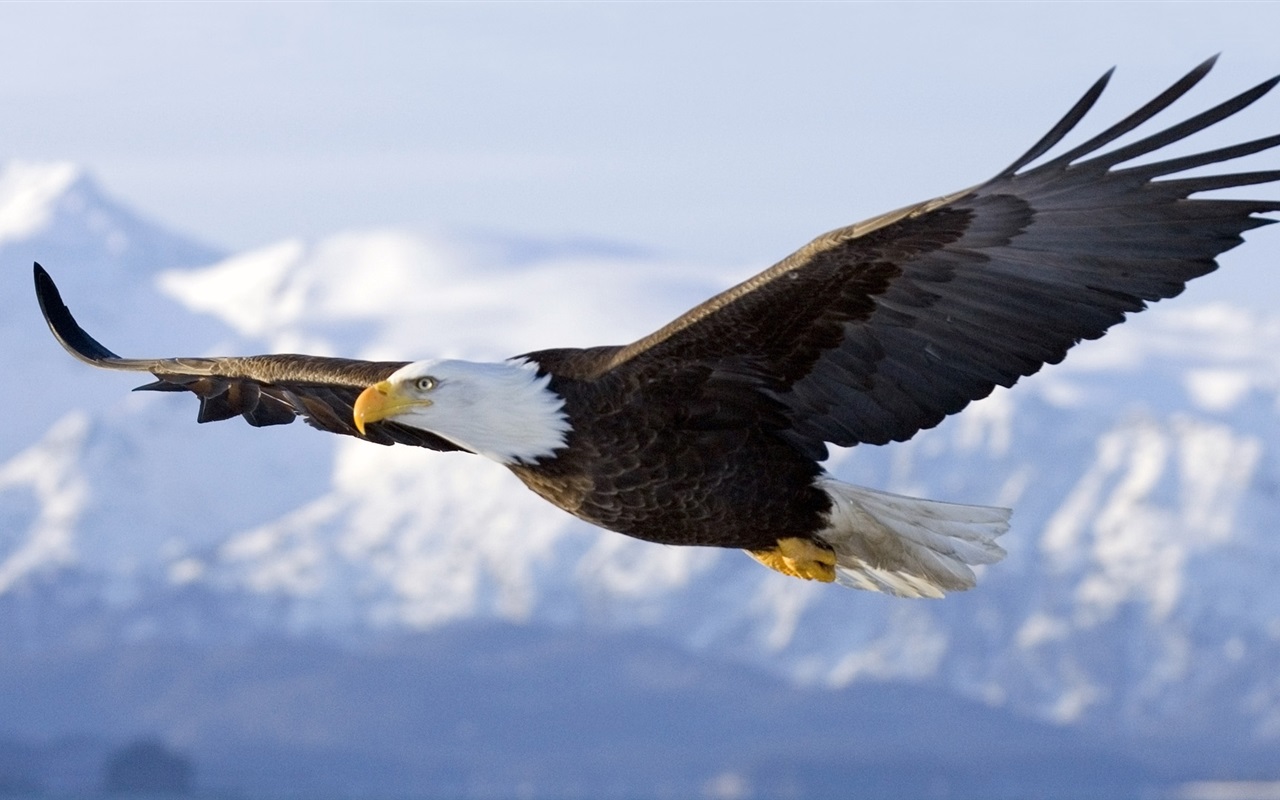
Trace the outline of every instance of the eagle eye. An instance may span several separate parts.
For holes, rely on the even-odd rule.
[[[414,384],[417,390],[424,392],[430,391],[436,387],[437,381],[434,377],[426,376],[417,379]]]

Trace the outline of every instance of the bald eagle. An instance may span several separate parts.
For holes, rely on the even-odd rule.
[[[593,525],[652,542],[743,549],[767,566],[789,575],[903,596],[934,597],[975,585],[974,565],[996,563],[1005,553],[995,540],[1007,530],[1010,510],[905,497],[839,482],[822,468],[829,447],[908,440],[974,401],[1062,359],[1077,341],[1096,338],[1150,301],[1179,295],[1188,281],[1216,269],[1216,256],[1242,242],[1242,232],[1275,221],[1256,215],[1280,210],[1280,200],[1189,199],[1192,194],[1280,180],[1280,170],[1166,177],[1277,147],[1280,135],[1191,155],[1132,163],[1239,112],[1275,87],[1280,75],[1176,125],[1102,152],[1184,95],[1211,70],[1211,58],[1132,114],[1084,143],[1035,165],[1089,112],[1111,77],[1108,71],[1031,150],[987,182],[824,234],[777,264],[708,300],[655,332],[628,345],[542,350],[494,364],[447,360],[375,362],[297,355],[131,359],[119,357],[90,337],[74,320],[47,273],[37,263],[34,278],[41,309],[55,337],[72,355],[96,367],[150,373],[157,379],[140,390],[193,392],[199,399],[199,423],[241,416],[254,427],[290,423],[299,415],[316,428],[373,442],[478,454],[504,465],[538,495]]]

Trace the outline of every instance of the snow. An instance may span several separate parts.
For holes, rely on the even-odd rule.
[[[80,175],[79,169],[72,163],[37,164],[22,162],[10,162],[0,174],[0,246],[9,241],[21,240],[41,231],[52,219],[54,202],[62,197]]]
[[[1178,800],[1280,800],[1280,781],[1199,781],[1185,784],[1178,789],[1173,796]]]
[[[1067,621],[1042,613],[1035,613],[1027,617],[1019,629],[1016,636],[1016,644],[1023,649],[1033,649],[1047,642],[1052,642],[1066,638],[1070,630],[1070,625]]]
[[[80,467],[81,452],[90,423],[86,414],[73,411],[54,424],[39,442],[0,465],[0,499],[8,492],[30,492],[40,509],[31,521],[24,540],[7,552],[0,551],[0,595],[11,589],[23,578],[34,572],[75,563],[77,554],[74,542],[76,526],[84,510],[89,492],[88,482]]]
[[[276,329],[296,324],[305,312],[305,298],[301,292],[291,290],[284,284],[305,252],[303,242],[289,240],[230,258],[210,268],[160,274],[158,287],[193,311],[215,314],[240,334],[270,342]]]
[[[831,687],[843,687],[859,680],[921,680],[936,677],[948,651],[948,635],[930,615],[908,606],[891,611],[892,622],[881,635],[864,647],[846,653],[831,666],[824,681]]]
[[[1187,390],[1196,406],[1207,411],[1218,412],[1229,411],[1239,404],[1253,386],[1252,378],[1246,371],[1235,369],[1196,369],[1188,371],[1184,379]]]

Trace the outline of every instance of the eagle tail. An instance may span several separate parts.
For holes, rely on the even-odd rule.
[[[833,501],[826,526],[817,537],[831,547],[836,557],[836,581],[846,586],[902,596],[940,598],[945,592],[970,589],[976,584],[975,565],[996,563],[1006,555],[995,540],[1009,529],[1010,508],[955,504],[903,496],[844,483],[824,475],[816,483]]]

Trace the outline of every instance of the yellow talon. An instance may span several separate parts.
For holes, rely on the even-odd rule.
[[[812,540],[795,537],[778,539],[777,547],[766,550],[746,551],[755,559],[769,568],[793,577],[824,582],[834,582],[836,558],[832,550]]]

